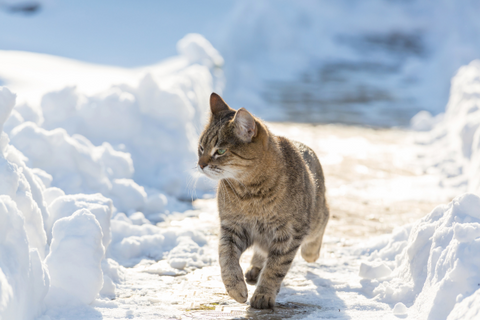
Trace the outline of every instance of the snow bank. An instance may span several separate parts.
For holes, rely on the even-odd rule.
[[[439,123],[429,132],[419,137],[419,142],[429,146],[426,150],[426,166],[438,168],[444,176],[443,183],[445,187],[453,187],[468,192],[480,194],[480,60],[474,60],[469,64],[460,68],[451,83],[450,97],[443,120]]]
[[[21,211],[19,211],[15,202],[9,197],[5,195],[0,195],[0,258],[0,301],[0,317],[5,320],[12,319],[32,319],[37,316],[43,311],[43,306],[42,302],[49,288],[49,276],[42,262],[42,259],[37,249],[29,247],[28,239],[25,226],[25,220]]]
[[[173,195],[187,194],[186,185],[192,174],[187,168],[195,167],[196,151],[196,139],[208,109],[208,96],[213,90],[212,75],[207,67],[193,64],[176,74],[157,80],[149,73],[142,79],[137,87],[118,86],[95,96],[86,96],[78,92],[73,88],[68,88],[45,95],[42,101],[42,108],[45,121],[42,126],[49,130],[61,127],[70,135],[82,135],[97,145],[106,144],[112,150],[109,144],[113,145],[115,149],[127,152],[131,155],[135,168],[120,168],[111,174],[122,174],[121,178],[133,178],[138,184],[163,190]],[[62,113],[57,110],[68,109]],[[29,139],[30,145],[35,142]],[[111,156],[115,156],[113,152],[109,152]],[[14,137],[17,132],[11,132]],[[12,138],[14,145],[16,140]]]
[[[197,135],[203,124],[203,116],[208,114],[208,97],[218,79],[215,69],[223,62],[218,53],[202,36],[191,34],[179,42],[180,61],[146,70],[137,85],[122,84],[93,95],[86,94],[70,86],[44,95],[40,106],[22,104],[14,108],[16,96],[6,88],[0,87],[0,218],[0,319],[34,319],[46,309],[55,309],[89,304],[98,298],[114,298],[116,285],[123,279],[121,265],[132,266],[144,259],[161,260],[179,274],[209,264],[203,247],[207,242],[204,234],[191,228],[172,227],[160,229],[149,221],[160,221],[169,208],[186,208],[175,199],[161,192],[179,196],[187,194],[185,188],[196,157]]]
[[[8,144],[8,136],[0,130],[0,258],[0,310],[0,316],[4,319],[34,319],[43,309],[42,301],[49,288],[49,276],[45,266],[42,262],[45,257],[47,246],[47,240],[44,228],[44,218],[48,218],[48,212],[43,202],[41,189],[35,179],[31,169],[27,168],[22,159],[22,155]],[[0,128],[3,128],[4,123],[15,103],[15,95],[5,88],[0,87]]]
[[[474,319],[480,315],[480,290],[477,290],[474,294],[464,299],[459,303],[457,303],[452,311],[448,316],[447,320],[455,320]]]
[[[468,309],[478,298],[480,279],[480,214],[480,198],[473,194],[465,194],[456,198],[450,204],[438,206],[428,215],[412,225],[397,229],[391,237],[369,249],[370,261],[366,264],[381,263],[389,266],[394,271],[387,277],[379,273],[376,277],[369,274],[367,278],[376,280],[363,280],[364,288],[378,300],[392,304],[403,302],[409,309],[409,314],[417,314],[418,318],[425,319],[456,319],[461,315],[469,313],[472,317],[464,319],[474,319],[473,315],[480,316],[479,309]]]
[[[97,147],[84,137],[80,135],[70,136],[64,129],[60,128],[49,131],[39,127],[34,122],[24,122],[13,129],[10,133],[11,143],[28,158],[27,166],[37,168],[33,171],[45,187],[52,185],[67,194],[84,193],[100,193],[112,199],[117,209],[124,212],[130,213],[141,211],[147,214],[163,212],[166,208],[169,199],[157,191],[151,189],[148,195],[144,188],[136,183],[131,179],[134,171],[133,162],[129,153],[114,150],[109,143],[104,143]]]
[[[61,129],[48,131],[39,127],[34,122],[25,122],[13,128],[9,135],[28,156],[9,144],[9,137],[1,131],[0,141],[0,255],[8,258],[0,260],[0,316],[4,319],[33,319],[46,310],[89,304],[99,297],[114,298],[116,285],[123,279],[121,265],[105,256],[113,257],[122,264],[132,266],[144,259],[163,259],[171,268],[182,272],[203,266],[210,262],[202,247],[207,243],[203,233],[185,228],[173,228],[161,229],[151,224],[138,209],[150,213],[165,209],[167,198],[154,190],[148,189],[149,193],[131,179],[119,178],[132,172],[131,167],[132,161],[129,154],[113,150],[107,143],[97,148],[82,136],[71,136]],[[15,103],[15,96],[7,89],[0,86],[0,114],[4,122]],[[49,184],[60,186],[73,193],[80,190],[94,191],[99,189],[116,200],[116,205],[130,214],[132,220],[114,207],[112,200],[101,194],[67,194],[62,189]],[[117,220],[110,220],[115,210]],[[44,168],[31,169],[27,164]]]
[[[177,43],[177,52],[182,56],[187,58],[190,63],[197,63],[206,66],[210,68],[215,67],[222,67],[224,63],[224,59],[215,48],[211,45],[209,41],[205,39],[202,35],[193,33],[187,35],[183,38]]]
[[[121,197],[122,193],[115,190],[116,180],[130,178],[133,173],[133,164],[129,154],[115,151],[107,142],[97,148],[81,135],[70,136],[62,129],[48,131],[31,122],[26,122],[14,128],[10,133],[11,143],[28,158],[27,162],[28,166],[41,169],[51,174],[53,185],[70,194],[83,192],[88,193],[100,192],[106,194]],[[117,203],[120,210],[126,210],[124,203]],[[135,191],[134,185],[131,191]]]
[[[201,35],[189,34],[178,42],[178,56],[157,65],[134,69],[121,69],[122,76],[114,77],[121,70],[103,70],[100,65],[96,71],[92,65],[80,66],[78,62],[58,61],[56,66],[46,56],[23,57],[28,61],[47,60],[56,72],[63,73],[65,69],[82,74],[77,81],[70,79],[61,87],[57,81],[49,87],[42,83],[30,83],[24,87],[18,86],[17,92],[24,103],[15,109],[9,120],[7,131],[11,136],[12,144],[28,157],[30,166],[41,168],[53,176],[52,186],[59,187],[67,193],[90,193],[99,192],[112,198],[117,206],[128,193],[122,192],[126,185],[116,179],[133,179],[137,185],[157,189],[174,196],[189,197],[188,184],[192,181],[196,161],[197,139],[207,117],[209,96],[212,91],[222,91],[222,73],[220,67],[223,63],[223,59],[216,49]],[[28,99],[30,87],[36,85],[56,90],[44,93],[38,106],[32,99]],[[150,195],[157,195],[143,192],[135,184],[130,193],[136,192],[141,199],[132,210],[142,211]],[[30,74],[29,79],[17,79],[18,75],[7,70],[2,76],[6,82],[20,83],[33,81],[37,77]],[[24,64],[7,55],[6,60],[12,59],[11,64]],[[41,72],[41,68],[33,66],[29,73]],[[90,82],[98,84],[96,91],[90,89]],[[121,211],[126,210],[126,205],[120,203]]]

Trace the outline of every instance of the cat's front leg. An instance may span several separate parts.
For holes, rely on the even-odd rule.
[[[243,228],[230,224],[223,224],[222,222],[221,226],[219,246],[219,258],[222,280],[229,295],[238,302],[245,303],[248,297],[248,293],[242,270],[239,263],[240,256],[249,247],[249,238],[247,232]]]
[[[301,243],[292,243],[290,242],[282,248],[275,246],[269,251],[266,263],[262,271],[259,282],[254,294],[251,299],[250,302],[251,307],[258,309],[270,309],[274,307],[277,293],[279,292],[281,284],[291,265]]]

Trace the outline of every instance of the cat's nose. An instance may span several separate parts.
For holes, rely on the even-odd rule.
[[[199,161],[198,164],[202,170],[203,169],[208,165],[208,164],[202,161]]]

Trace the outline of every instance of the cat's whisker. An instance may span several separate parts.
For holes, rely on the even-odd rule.
[[[195,176],[193,183],[193,188],[192,201],[192,203],[195,197],[195,199],[197,198],[196,191],[196,187],[199,177],[197,176]]]
[[[189,179],[187,183],[187,190],[191,197],[193,203],[193,193],[195,190],[195,186],[197,178],[196,176],[192,175]]]

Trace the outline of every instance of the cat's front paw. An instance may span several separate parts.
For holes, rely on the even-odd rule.
[[[256,309],[272,309],[275,305],[275,303],[276,295],[272,293],[266,292],[258,293],[260,292],[255,292],[250,301],[250,306]]]
[[[247,301],[248,295],[248,291],[246,285],[244,281],[237,281],[235,284],[225,283],[226,290],[230,297],[231,297],[240,303],[244,303]]]

